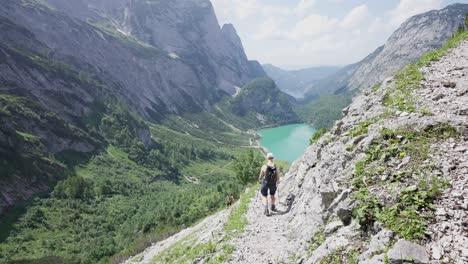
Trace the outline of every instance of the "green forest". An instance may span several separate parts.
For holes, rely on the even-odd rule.
[[[0,260],[42,260],[48,263],[52,259],[58,263],[115,263],[144,249],[152,243],[194,223],[224,206],[225,195],[231,191],[237,197],[245,187],[245,183],[237,178],[234,169],[234,158],[248,151],[225,143],[214,143],[205,139],[186,135],[161,125],[151,125],[152,147],[146,147],[136,139],[135,132],[145,123],[134,118],[128,111],[118,108],[112,113],[103,117],[99,129],[110,143],[101,153],[91,157],[84,162],[67,166],[65,162],[72,159],[71,154],[66,157],[49,157],[66,169],[67,177],[55,185],[52,192],[30,200],[14,208],[15,212],[1,222],[2,234],[0,248]],[[205,129],[202,133],[209,133],[210,129]],[[171,125],[176,126],[177,122],[173,120]],[[179,122],[179,126],[189,121]],[[242,141],[243,137],[239,135],[238,140]],[[37,139],[31,135],[31,140]]]
[[[10,122],[11,128],[3,127],[3,133],[12,133],[19,146],[16,150],[1,148],[4,175],[22,174],[49,180],[50,192],[46,192],[20,204],[10,210],[8,216],[2,219],[0,229],[0,262],[23,263],[109,263],[116,263],[142,250],[151,244],[172,234],[223,208],[226,194],[233,193],[237,199],[249,181],[236,177],[235,161],[246,155],[255,155],[259,160],[259,152],[247,151],[248,140],[252,135],[235,131],[213,114],[203,113],[169,117],[159,124],[148,123],[131,112],[116,100],[96,104],[94,111],[88,115],[82,128],[72,125],[65,120],[23,97],[6,94],[1,94],[0,101],[2,122]],[[44,138],[22,131],[14,131],[21,128],[22,120],[31,120],[67,135],[87,140],[96,146],[96,151],[86,154],[70,151],[52,154],[46,150]],[[146,144],[140,139],[142,131],[149,133],[151,142]]]

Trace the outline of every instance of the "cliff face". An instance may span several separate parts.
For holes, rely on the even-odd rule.
[[[234,94],[236,86],[242,86],[253,78],[263,76],[247,59],[234,28],[221,30],[209,1],[80,1],[67,2],[50,0],[45,6],[35,1],[6,1],[0,12],[2,18],[11,21],[33,34],[39,42],[50,50],[48,55],[74,65],[90,65],[99,72],[107,75],[109,80],[120,85],[130,104],[140,113],[149,118],[158,119],[167,112],[172,113],[206,109],[224,94]]]
[[[246,193],[247,200],[242,199],[233,211],[225,211],[213,216],[196,226],[151,247],[127,263],[163,263],[163,259],[175,262],[185,257],[177,254],[181,248],[191,248],[188,252],[199,263],[209,263],[213,260],[220,260],[224,263],[358,263],[405,263],[410,259],[415,263],[464,263],[468,262],[466,224],[468,203],[466,185],[468,142],[468,111],[466,97],[468,90],[468,40],[465,32],[465,41],[443,56],[435,54],[391,78],[386,79],[380,87],[365,91],[347,108],[343,110],[344,118],[335,124],[332,130],[307,149],[303,157],[294,163],[288,173],[282,178],[278,194],[281,204],[271,217],[263,216],[263,208],[255,187]],[[229,229],[230,219],[238,217],[239,210],[245,210],[246,225],[234,231]],[[201,248],[217,248],[212,251],[196,251]]]
[[[393,33],[384,46],[372,60],[363,62],[350,79],[348,85],[352,89],[363,89],[370,88],[380,82],[385,78],[402,69],[405,65],[417,61],[423,54],[440,47],[450,38],[460,25],[464,25],[465,14],[468,13],[468,4],[453,4],[441,10],[436,10],[412,17],[403,24]]]
[[[116,1],[102,0],[98,1],[80,0],[72,3],[56,0],[49,0],[50,4],[72,16],[84,21],[90,20],[94,22],[114,29],[125,34],[130,35],[145,43],[162,49],[165,53],[172,54],[181,58],[194,69],[197,75],[207,79],[214,88],[219,88],[231,94],[235,92],[234,86],[241,86],[253,78],[265,76],[264,72],[256,72],[251,70],[251,64],[247,59],[240,39],[234,27],[230,24],[224,25],[221,30],[210,1],[204,0],[185,1],[181,0],[161,1]]]

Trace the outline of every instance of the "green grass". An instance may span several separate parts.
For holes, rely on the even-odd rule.
[[[358,262],[359,251],[356,249],[350,249],[346,250],[345,248],[339,248],[338,250],[320,260],[319,264],[357,264]]]
[[[327,129],[323,128],[322,128],[318,130],[313,136],[310,140],[310,145],[314,144],[319,141],[322,136],[328,132]]]
[[[421,57],[419,61],[406,67],[406,68],[395,75],[394,86],[385,93],[384,98],[384,102],[386,106],[410,113],[422,111],[422,109],[416,109],[416,99],[413,95],[413,91],[419,89],[424,78],[423,74],[421,73],[420,68],[426,66],[432,62],[440,60],[444,56],[452,49],[458,46],[463,41],[468,39],[468,31],[463,32],[458,32],[451,38],[440,48],[428,53]],[[426,114],[423,110],[423,114]]]
[[[366,152],[366,158],[356,163],[355,168],[355,176],[353,180],[354,197],[359,203],[353,214],[359,221],[362,227],[367,231],[375,221],[381,222],[388,228],[403,238],[411,240],[423,238],[428,224],[432,216],[431,211],[433,202],[447,185],[446,181],[433,174],[433,171],[439,169],[433,164],[426,161],[431,160],[430,151],[430,144],[435,140],[441,140],[458,137],[456,130],[448,124],[443,123],[425,129],[421,131],[416,131],[406,128],[395,130],[384,129],[379,139],[375,140]],[[397,170],[389,164],[389,160],[397,160],[401,163],[406,157],[411,157],[408,162]],[[384,201],[374,195],[375,191],[389,194],[390,198]]]
[[[323,232],[324,231],[322,227],[320,230],[319,228],[308,242],[307,240],[307,251],[309,256],[319,247],[325,242],[326,238]]]
[[[413,91],[421,87],[421,81],[423,80],[423,76],[419,69],[418,65],[412,64],[400,72],[395,75],[394,86],[385,93],[384,97],[384,101],[385,105],[403,111],[411,113],[417,111],[416,106],[416,100],[412,94]]]
[[[202,255],[206,264],[217,264],[224,263],[229,260],[231,255],[235,250],[235,246],[230,244],[230,240],[243,232],[248,223],[245,215],[247,212],[250,200],[254,197],[257,189],[251,186],[241,197],[238,206],[234,207],[227,220],[224,226],[224,234],[222,235],[217,234],[206,243],[199,243],[197,236],[198,236],[197,232],[191,233],[162,252],[152,260],[152,263],[192,263],[194,259]]]
[[[106,122],[106,133],[102,133],[110,144],[99,153],[83,158],[78,153],[64,152],[57,154],[57,158],[67,164],[69,177],[59,182],[50,196],[36,200],[23,211],[18,211],[9,223],[3,222],[1,226],[4,237],[0,245],[0,261],[36,261],[51,256],[59,257],[70,263],[99,263],[118,262],[128,256],[134,255],[147,247],[150,243],[162,239],[186,226],[194,223],[224,207],[226,193],[233,193],[237,197],[245,187],[236,178],[232,165],[233,158],[247,151],[248,140],[251,135],[233,130],[214,115],[191,115],[187,118],[171,118],[159,125],[150,124],[152,138],[157,142],[148,150],[135,140],[138,130],[145,129],[146,124],[123,108],[116,107],[109,109],[105,103],[104,112],[92,124],[93,129],[103,129],[102,120]],[[0,93],[1,119],[6,120],[20,118],[57,125],[61,135],[74,135],[78,139],[82,139],[88,135],[86,131],[74,127],[53,114],[44,114],[40,107],[24,98]],[[48,166],[55,163],[64,171],[63,167],[46,154],[33,159],[22,153],[33,164],[37,164],[37,159]],[[13,132],[19,138],[27,142],[43,140],[22,129]],[[200,180],[195,183],[186,180],[185,175]],[[224,246],[224,251],[229,252],[230,246]],[[123,131],[108,135],[108,131]]]
[[[358,124],[357,127],[354,128],[349,131],[349,135],[352,137],[355,137],[369,133],[368,132],[368,127],[376,122],[376,119],[369,119],[371,120],[366,120]]]
[[[465,32],[458,32],[451,38],[440,48],[424,55],[417,63],[417,67],[422,67],[427,65],[434,61],[438,61],[439,60],[444,56],[452,49],[458,47],[463,41],[468,40],[468,31],[463,31]]]
[[[257,188],[251,186],[248,191],[242,197],[238,206],[232,212],[229,216],[228,220],[226,223],[224,228],[226,232],[235,233],[239,233],[243,232],[248,223],[247,218],[246,220],[245,214],[247,213],[250,200],[255,196]]]
[[[34,142],[39,142],[40,140],[40,138],[34,135],[22,132],[16,131],[16,133],[22,137],[25,141]]]

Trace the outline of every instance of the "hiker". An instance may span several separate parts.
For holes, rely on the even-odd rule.
[[[232,193],[231,193],[227,195],[226,198],[226,205],[229,209],[231,207],[234,201],[234,198]]]
[[[275,156],[271,153],[267,153],[267,163],[261,167],[261,171],[259,177],[259,182],[261,185],[261,193],[263,197],[264,211],[265,215],[268,216],[270,215],[268,207],[268,190],[271,198],[271,211],[276,211],[275,200],[275,195],[277,188],[277,186],[280,182],[280,176],[279,169],[273,161]]]

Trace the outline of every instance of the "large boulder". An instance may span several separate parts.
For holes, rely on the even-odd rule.
[[[403,239],[399,239],[393,248],[388,251],[387,255],[390,262],[392,264],[410,263],[421,264],[429,263],[429,256],[426,251],[425,247],[419,245],[408,241]]]

